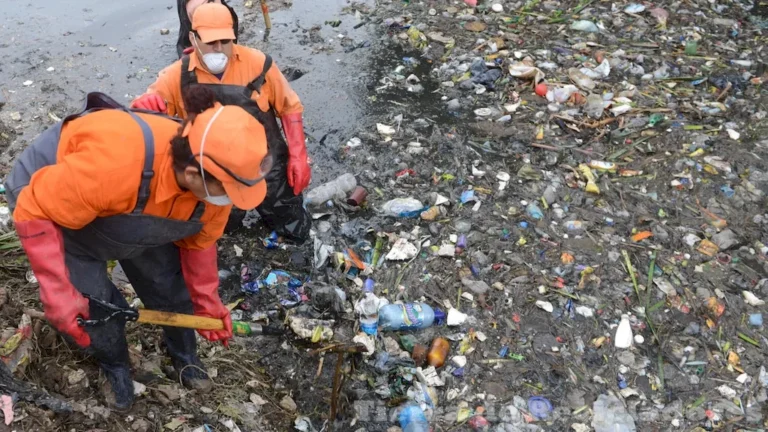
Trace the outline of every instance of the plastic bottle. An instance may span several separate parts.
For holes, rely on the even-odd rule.
[[[424,365],[427,361],[428,349],[425,345],[417,344],[413,346],[412,354],[411,356],[414,361],[416,367],[420,367]]]
[[[357,187],[357,181],[353,174],[347,173],[340,176],[334,180],[317,187],[308,192],[305,197],[305,203],[312,205],[320,205],[332,199],[345,199],[348,193]]]
[[[554,89],[552,93],[553,97],[552,96],[553,101],[560,103],[566,103],[569,99],[574,93],[578,92],[578,88],[572,85],[566,85],[563,87],[558,87]]]
[[[436,338],[432,343],[430,350],[427,356],[427,360],[429,365],[438,368],[442,367],[445,363],[447,357],[450,351],[450,344],[447,339],[441,338]]]
[[[626,410],[623,404],[616,396],[609,394],[601,394],[594,403],[593,408],[594,415],[591,423],[596,432],[636,432],[636,426],[634,420]]]
[[[401,217],[415,217],[419,215],[424,208],[424,206],[419,200],[412,198],[396,198],[385,203],[382,208],[383,212],[388,216]]]
[[[588,165],[590,168],[601,171],[617,171],[617,166],[615,163],[603,161],[593,160],[588,163]]]
[[[532,202],[533,203],[529,203],[526,209],[528,215],[534,219],[539,220],[543,218],[543,213],[537,204]]]
[[[587,101],[584,110],[585,114],[593,118],[599,118],[603,115],[604,107],[604,103],[602,97],[595,94],[591,94],[587,97]]]
[[[749,60],[731,60],[731,64],[744,67],[748,67],[752,66],[753,62]]]
[[[363,290],[364,296],[359,300],[355,306],[355,310],[360,316],[360,328],[366,334],[375,336],[378,332],[379,308],[388,302],[387,300],[378,298],[374,293],[374,281],[370,278],[365,281]]]
[[[626,349],[631,347],[633,340],[633,336],[632,331],[629,320],[628,315],[622,315],[620,323],[618,327],[615,336],[615,347],[622,349]]]
[[[584,225],[583,221],[577,220],[573,220],[569,221],[566,221],[564,224],[565,228],[570,231],[579,231],[583,229]]]
[[[456,255],[460,255],[464,250],[467,246],[467,241],[466,236],[462,233],[457,240],[455,249],[455,253]]]
[[[599,32],[599,29],[596,24],[590,21],[586,20],[578,20],[573,22],[570,28],[573,30],[595,33]]]
[[[403,432],[429,432],[429,424],[423,411],[418,404],[412,402],[405,405],[398,416],[400,426]]]
[[[239,336],[264,335],[277,335],[282,334],[282,330],[275,328],[262,326],[261,324],[251,323],[239,321],[232,321],[233,330],[233,334]]]
[[[379,318],[378,323],[382,331],[390,331],[409,330],[424,329],[431,326],[436,322],[441,325],[445,318],[445,314],[439,310],[435,310],[425,303],[409,303],[405,304],[391,304],[381,307],[378,311]]]

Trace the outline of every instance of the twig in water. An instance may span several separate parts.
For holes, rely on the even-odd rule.
[[[315,380],[316,380],[319,378],[322,373],[324,362],[324,358],[326,357],[320,357],[318,364],[317,373],[316,371]]]
[[[729,81],[721,93],[720,92],[716,98],[716,101],[721,101],[726,97],[727,93],[731,90],[733,84]]]
[[[329,430],[334,430],[334,424],[337,412],[338,397],[341,385],[340,385],[342,370],[342,365],[344,361],[344,352],[339,352],[337,355],[337,363],[335,369],[333,380],[333,388],[331,398],[331,403],[329,423]]]

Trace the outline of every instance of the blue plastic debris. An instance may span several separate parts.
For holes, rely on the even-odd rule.
[[[504,358],[506,357],[509,352],[509,347],[507,346],[502,346],[502,347],[499,352],[499,357]]]
[[[241,287],[242,292],[252,294],[256,294],[262,289],[274,287],[278,285],[286,285],[288,288],[293,289],[292,298],[297,295],[301,298],[294,290],[303,286],[303,282],[284,271],[280,270],[272,270],[265,279],[251,280],[246,280],[242,282]]]
[[[269,236],[264,238],[263,241],[263,245],[264,245],[266,249],[277,249],[280,245],[278,241],[278,235],[276,231],[273,231]]]
[[[628,387],[628,384],[625,377],[620,373],[618,373],[617,376],[617,384],[619,388],[620,389],[624,389]]]
[[[468,190],[463,192],[462,192],[460,200],[462,204],[466,204],[468,202],[476,201],[475,193],[474,190]]]
[[[543,397],[535,396],[528,399],[528,408],[531,414],[537,419],[542,420],[548,418],[553,409],[551,402],[547,399]]]

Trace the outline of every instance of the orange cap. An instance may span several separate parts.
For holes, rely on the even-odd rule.
[[[265,130],[260,122],[243,109],[233,105],[223,106],[217,102],[213,107],[196,116],[195,120],[187,125],[182,135],[188,137],[191,150],[196,161],[202,164],[204,170],[222,182],[224,189],[234,205],[243,210],[253,209],[264,200],[267,188],[265,179],[252,186],[243,183],[262,176],[261,164],[268,152]]]
[[[220,40],[234,40],[235,36],[233,28],[233,20],[230,12],[228,8],[222,4],[216,3],[207,3],[198,7],[194,12],[192,16],[192,29],[198,33],[203,43],[208,43]]]

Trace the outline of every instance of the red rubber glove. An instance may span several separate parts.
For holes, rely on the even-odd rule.
[[[180,253],[182,271],[185,282],[190,293],[195,315],[224,320],[224,330],[198,330],[199,334],[210,341],[220,341],[228,347],[228,341],[232,336],[232,323],[229,311],[223,303],[218,293],[219,281],[218,277],[217,256],[216,245],[203,250],[192,250],[181,248]]]
[[[190,47],[185,48],[182,53],[188,55],[194,52],[194,47],[190,46]]]
[[[34,220],[16,223],[16,229],[22,245],[26,252],[31,266],[40,286],[40,298],[43,304],[46,318],[57,330],[72,337],[77,344],[85,349],[91,342],[87,332],[77,324],[77,317],[89,319],[89,302],[70,282],[68,271],[65,264],[64,245],[62,233],[59,227],[49,220]]]
[[[166,103],[163,99],[159,94],[152,93],[148,93],[143,95],[138,98],[131,104],[131,108],[135,108],[164,113],[166,113],[167,109]]]
[[[309,184],[311,177],[311,169],[309,165],[305,141],[305,136],[303,126],[302,113],[291,114],[283,115],[281,119],[286,138],[289,154],[287,173],[288,184],[292,187],[295,195],[299,195]]]

